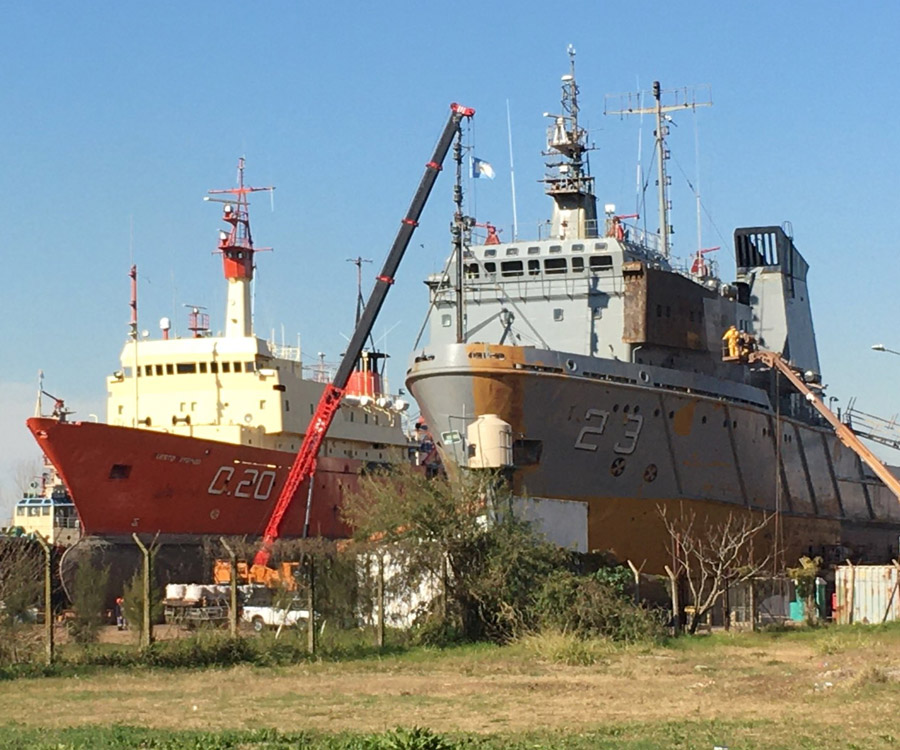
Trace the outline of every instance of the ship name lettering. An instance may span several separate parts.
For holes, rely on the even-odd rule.
[[[271,470],[260,471],[253,468],[245,468],[241,470],[240,479],[236,485],[233,492],[228,491],[229,485],[235,474],[235,469],[231,466],[226,465],[219,467],[208,488],[208,493],[212,495],[232,494],[236,497],[253,499],[263,501],[269,498],[275,485],[276,473]]]
[[[588,409],[585,413],[585,421],[591,420],[592,418],[597,417],[599,421],[597,426],[586,426],[582,428],[576,440],[574,447],[581,450],[596,451],[598,447],[597,443],[587,442],[586,439],[589,435],[595,435],[599,436],[603,434],[609,417],[609,412],[597,409]]]
[[[178,459],[175,455],[162,453],[158,453],[155,455],[155,459],[158,460],[170,462],[174,462]]]
[[[591,437],[604,435],[610,415],[608,411],[592,408],[585,411],[584,422],[593,422],[582,427],[574,444],[574,449],[596,452],[599,446],[598,442],[592,442]],[[623,423],[624,427],[623,439],[613,444],[613,451],[618,454],[629,455],[635,451],[643,424],[643,416],[638,414],[632,414],[624,417]]]
[[[641,430],[643,423],[643,416],[638,414],[629,415],[625,423],[626,428],[624,433],[624,437],[627,442],[618,442],[614,445],[613,449],[616,453],[628,455],[634,452]]]

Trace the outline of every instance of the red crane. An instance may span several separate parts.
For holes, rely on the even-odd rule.
[[[315,412],[311,419],[297,456],[276,503],[266,527],[261,547],[256,553],[254,565],[268,565],[273,543],[278,538],[281,521],[302,483],[314,473],[318,451],[340,405],[347,384],[384,301],[423,210],[454,137],[459,132],[461,120],[474,116],[475,110],[453,102],[450,115],[405,216],[380,274],[376,278],[376,284],[363,312],[332,382],[326,386]]]

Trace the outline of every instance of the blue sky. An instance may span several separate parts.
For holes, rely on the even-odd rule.
[[[187,303],[208,306],[214,328],[221,327],[225,295],[215,243],[220,213],[201,200],[207,189],[232,186],[238,156],[245,155],[250,183],[277,185],[273,212],[265,196],[253,203],[254,238],[276,252],[258,257],[257,332],[283,328],[290,343],[300,334],[309,361],[321,350],[336,362],[352,326],[356,277],[346,257],[372,257],[371,276],[384,258],[453,100],[475,107],[474,151],[496,168],[498,179],[469,187],[469,211],[511,232],[506,102],[512,115],[520,236],[529,237],[550,211],[540,185],[545,112],[557,110],[567,43],[576,46],[583,118],[598,148],[590,157],[600,202],[633,207],[639,121],[602,116],[604,94],[642,88],[710,84],[714,107],[679,117],[671,138],[675,253],[688,254],[696,245],[695,205],[684,181],[699,174],[705,208],[704,245],[718,245],[723,278],[734,275],[729,243],[733,227],[792,221],[797,244],[812,266],[809,282],[823,372],[832,394],[886,417],[900,411],[900,358],[870,351],[873,342],[900,350],[896,285],[899,151],[897,145],[900,6],[895,3],[779,2],[733,3],[586,2],[566,8],[546,2],[369,3],[221,2],[6,4],[0,94],[0,176],[4,277],[0,306],[0,521],[11,498],[16,467],[36,453],[22,423],[33,407],[37,370],[44,369],[48,391],[63,396],[81,418],[104,413],[104,376],[114,370],[127,332],[130,244],[139,267],[141,326],[157,336],[159,317],[170,316],[184,333]],[[448,251],[452,180],[445,172],[436,187],[378,324],[393,355],[389,372],[394,388],[401,386],[406,358],[427,306],[423,276],[440,268]]]

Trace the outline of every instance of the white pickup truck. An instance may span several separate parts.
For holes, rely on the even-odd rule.
[[[260,632],[268,627],[290,627],[295,626],[299,623],[308,619],[308,610],[299,608],[299,603],[294,601],[286,609],[273,606],[258,606],[246,604],[242,607],[241,621],[251,624],[255,631]]]

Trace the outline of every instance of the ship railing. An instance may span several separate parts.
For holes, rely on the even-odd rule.
[[[660,237],[657,233],[651,232],[635,224],[623,222],[625,241],[632,245],[635,245],[643,249],[648,256],[663,259],[661,251],[661,241]]]
[[[268,346],[273,355],[277,358],[290,361],[301,362],[302,356],[301,347],[282,344],[278,344],[270,339]]]
[[[303,366],[302,369],[304,379],[322,383],[328,383],[332,382],[337,370],[337,365],[326,363],[316,363],[318,364]]]
[[[80,519],[76,518],[60,518],[54,519],[54,527],[62,529],[80,529]]]
[[[585,220],[584,235],[584,239],[595,239],[601,237],[600,228],[600,221],[596,219]],[[538,223],[537,228],[537,240],[551,239],[551,230],[552,224],[551,220],[546,220]],[[576,239],[573,237],[568,235],[568,239]]]

